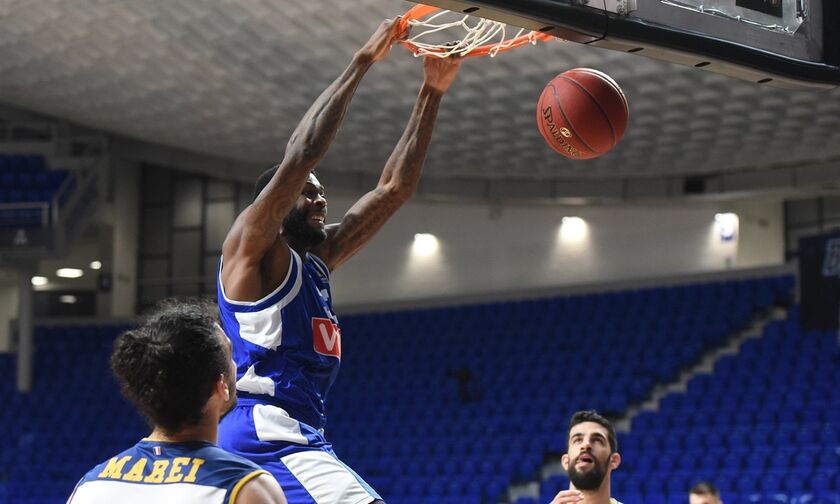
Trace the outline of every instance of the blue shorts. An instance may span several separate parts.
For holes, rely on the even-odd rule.
[[[308,425],[294,420],[281,408],[248,399],[240,399],[240,403],[223,418],[219,430],[219,447],[255,462],[274,476],[282,488],[289,504],[367,504],[381,497],[359,476],[337,458],[330,444],[319,431]]]

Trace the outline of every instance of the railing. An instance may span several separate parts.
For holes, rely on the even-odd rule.
[[[96,206],[96,175],[93,170],[79,170],[70,172],[49,201],[29,202],[13,202],[0,204],[0,252],[19,257],[36,252],[43,253],[60,253],[74,237],[79,236],[82,227],[86,225]]]
[[[68,203],[74,193],[76,188],[83,185],[84,180],[80,181],[77,179],[81,178],[84,179],[89,177],[86,172],[81,172],[77,173],[71,173],[62,183],[53,196],[52,201],[52,218],[51,222],[54,224],[59,222],[61,217],[60,213]]]
[[[18,203],[0,203],[0,226],[5,226],[9,224],[13,224],[21,227],[30,226],[33,222],[25,215],[21,217],[21,211],[32,210],[40,210],[40,220],[39,227],[48,227],[50,224],[50,217],[51,215],[49,202],[20,202]],[[7,222],[7,217],[11,217],[12,222]]]
[[[62,244],[68,236],[76,236],[81,232],[81,227],[85,225],[95,209],[97,201],[96,188],[96,182],[97,178],[92,171],[81,171],[76,173],[62,184],[54,198],[54,217],[53,224],[56,228]]]

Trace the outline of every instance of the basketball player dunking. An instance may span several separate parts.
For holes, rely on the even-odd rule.
[[[224,328],[234,345],[239,403],[220,425],[220,446],[255,462],[276,476],[290,503],[363,504],[382,501],[376,492],[337,458],[322,432],[326,422],[324,401],[337,375],[341,356],[341,333],[331,302],[329,273],[352,257],[415,191],[430,141],[440,101],[457,74],[460,63],[458,59],[427,58],[424,63],[424,81],[404,132],[386,164],[376,188],[362,197],[337,224],[325,225],[327,206],[323,187],[312,171],[325,154],[334,137],[357,86],[371,65],[387,56],[393,43],[404,35],[395,21],[385,21],[353,58],[347,69],[316,99],[291,136],[281,163],[262,175],[257,182],[254,202],[238,216],[224,243],[219,276],[219,306]]]

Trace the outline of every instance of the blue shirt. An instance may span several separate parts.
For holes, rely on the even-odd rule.
[[[321,430],[326,424],[325,401],[339,371],[341,352],[341,337],[337,318],[332,308],[328,268],[322,260],[313,254],[307,254],[304,261],[295,251],[290,250],[290,266],[286,278],[272,293],[255,302],[245,302],[227,299],[221,281],[221,263],[218,284],[218,302],[222,326],[232,343],[234,360],[237,366],[237,387],[240,397],[256,399],[283,409],[294,419]]]

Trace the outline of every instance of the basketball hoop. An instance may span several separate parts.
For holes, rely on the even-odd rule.
[[[508,51],[529,44],[535,44],[539,41],[546,41],[556,38],[551,35],[542,32],[520,29],[512,38],[508,38],[508,24],[468,15],[452,21],[439,20],[440,16],[458,14],[447,10],[421,4],[417,4],[406,12],[400,20],[400,30],[404,31],[411,27],[415,32],[418,27],[425,29],[400,42],[416,56],[428,55],[443,58],[455,55],[466,57],[487,56],[493,57],[500,52]],[[441,43],[429,42],[429,35],[453,30],[462,29],[466,32],[460,40]]]

